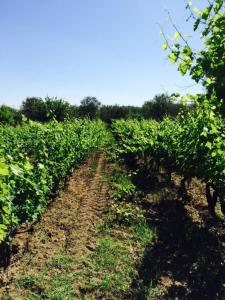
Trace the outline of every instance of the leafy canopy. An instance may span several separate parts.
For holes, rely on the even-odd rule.
[[[216,95],[216,99],[215,104],[224,115],[225,111],[225,32],[225,0],[216,0],[214,1],[207,1],[208,5],[202,10],[193,7],[192,2],[188,2],[186,7],[190,14],[190,19],[194,20],[193,29],[194,32],[199,32],[200,39],[202,40],[204,47],[202,50],[195,51],[189,44],[188,40],[184,36],[177,28],[177,27],[171,20],[172,24],[176,31],[172,39],[167,39],[163,33],[165,40],[162,47],[165,50],[169,49],[169,58],[172,63],[178,63],[178,69],[182,75],[189,74],[193,80],[203,85],[207,91],[208,99]]]

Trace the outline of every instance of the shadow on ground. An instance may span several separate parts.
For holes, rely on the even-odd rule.
[[[0,244],[0,268],[6,269],[9,264],[10,260],[10,247],[8,243],[4,243]]]
[[[197,222],[193,220],[185,205],[187,199],[182,200],[176,190],[177,197],[171,200],[164,195],[164,198],[157,202],[150,203],[148,213],[149,224],[157,229],[158,239],[154,245],[149,247],[145,250],[145,254],[138,270],[139,278],[138,277],[139,287],[137,287],[137,282],[133,282],[134,290],[136,285],[137,294],[136,292],[132,299],[174,299],[207,300],[225,299],[225,288],[224,235],[218,234],[217,227],[224,227],[220,220],[211,219],[211,222]],[[155,290],[159,292],[160,289],[164,291],[161,295],[154,294]],[[152,290],[151,297],[149,291]]]

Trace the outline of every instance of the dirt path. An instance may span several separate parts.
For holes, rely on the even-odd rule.
[[[94,249],[95,245],[94,229],[104,214],[104,208],[106,207],[108,195],[107,174],[105,157],[104,153],[97,153],[91,155],[73,174],[70,179],[67,187],[60,197],[55,200],[45,212],[40,222],[32,226],[27,232],[22,226],[13,241],[13,248],[18,252],[12,255],[10,263],[6,270],[1,270],[0,275],[0,282],[3,286],[0,289],[0,299],[2,299],[2,293],[6,291],[9,296],[7,299],[23,299],[23,297],[14,294],[10,294],[15,288],[16,279],[25,274],[29,274],[30,270],[40,271],[57,255],[62,253],[73,257],[73,272],[82,267],[83,262],[82,259],[87,250]]]

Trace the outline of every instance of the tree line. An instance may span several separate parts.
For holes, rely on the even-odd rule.
[[[71,104],[63,99],[53,98],[47,97],[44,99],[37,97],[30,97],[23,101],[20,109],[15,109],[3,104],[0,108],[0,123],[4,124],[15,125],[21,123],[23,119],[27,119],[44,123],[54,119],[60,122],[66,120],[71,120],[77,118],[81,118],[100,119],[106,123],[111,124],[112,120],[121,119],[129,119],[133,118],[140,119],[149,119],[162,120],[165,116],[176,117],[178,113],[186,109],[190,109],[190,107],[185,107],[180,103],[174,102],[171,96],[164,94],[160,94],[155,96],[152,100],[147,101],[140,107],[136,106],[114,105],[104,105],[95,97],[86,97],[81,101],[79,106]]]

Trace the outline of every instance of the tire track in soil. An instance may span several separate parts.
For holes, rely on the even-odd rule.
[[[96,171],[94,178],[91,180],[91,184],[88,189],[83,189],[83,191],[77,212],[77,216],[76,221],[71,223],[73,225],[67,230],[66,239],[66,248],[67,252],[73,255],[78,256],[82,255],[86,248],[92,248],[90,236],[93,226],[102,215],[102,211],[104,210],[106,197],[106,186],[103,186],[101,180],[102,176],[103,162],[103,156],[101,155],[98,160]]]
[[[107,177],[110,171],[106,165],[105,153],[101,152],[93,154],[77,169],[74,172],[70,178],[66,189],[45,211],[40,222],[32,226],[32,231],[19,233],[15,237],[13,241],[14,248],[18,249],[17,253],[12,256],[10,264],[6,270],[0,270],[0,281],[3,285],[0,288],[0,299],[2,299],[2,293],[7,290],[8,292],[15,287],[15,279],[24,274],[28,274],[30,269],[39,271],[43,269],[54,256],[61,253],[72,255],[75,261],[73,269],[76,270],[82,267],[82,258],[87,250],[91,250],[95,248],[95,242],[94,229],[100,219],[104,217],[104,209],[107,205],[108,193],[108,186]]]

